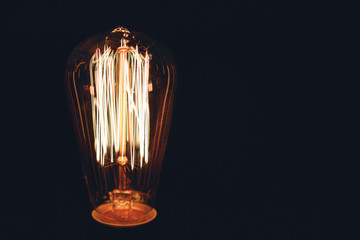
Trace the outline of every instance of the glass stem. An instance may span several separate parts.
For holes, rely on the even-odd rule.
[[[119,168],[119,190],[128,190],[127,187],[128,189],[127,185],[129,184],[127,184],[126,167],[120,165]]]

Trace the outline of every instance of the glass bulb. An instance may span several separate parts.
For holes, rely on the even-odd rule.
[[[176,70],[170,53],[156,41],[142,33],[130,31],[123,27],[117,27],[107,33],[90,38],[79,44],[73,51],[69,58],[65,77],[68,97],[81,150],[83,171],[91,201],[94,209],[92,215],[95,220],[108,225],[120,227],[140,225],[153,220],[157,214],[154,208],[155,198],[172,116],[176,77]]]

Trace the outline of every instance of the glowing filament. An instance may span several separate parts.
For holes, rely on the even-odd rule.
[[[95,53],[92,57],[90,63],[90,90],[92,109],[93,126],[96,156],[97,161],[102,165],[108,162],[113,162],[120,157],[130,157],[131,168],[133,169],[136,163],[141,167],[148,162],[149,134],[149,104],[148,100],[149,84],[149,56],[146,51],[145,55],[139,53],[138,48],[128,47],[124,41],[121,46],[115,52],[109,47],[105,45],[103,54],[98,47]]]

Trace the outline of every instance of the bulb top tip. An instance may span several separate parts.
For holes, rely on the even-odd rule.
[[[122,26],[119,26],[117,27],[111,31],[111,33],[115,33],[119,32],[124,33],[130,33],[130,31],[126,28]]]

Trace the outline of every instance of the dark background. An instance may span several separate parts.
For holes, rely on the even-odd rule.
[[[2,122],[4,143],[2,153],[0,239],[19,239],[33,236],[37,239],[143,239],[147,238],[168,239],[308,239],[317,237],[316,214],[314,205],[317,188],[314,184],[312,151],[316,146],[316,136],[310,133],[313,116],[309,108],[308,86],[304,85],[304,79],[311,80],[316,63],[317,30],[309,22],[313,6],[294,6],[256,1],[202,1],[153,2],[149,1],[76,1],[22,2],[16,1],[4,7],[2,58]],[[151,223],[136,228],[118,229],[104,226],[92,220],[90,204],[82,174],[79,154],[65,95],[64,74],[66,61],[72,50],[80,41],[99,33],[107,31],[118,25],[124,25],[130,29],[145,32],[169,48],[177,60],[179,77],[175,110],[157,198],[158,217]]]

